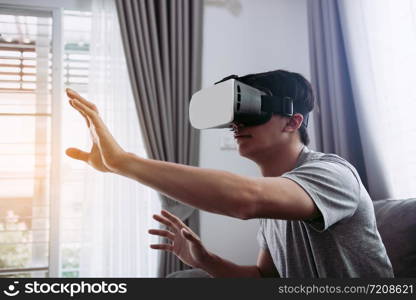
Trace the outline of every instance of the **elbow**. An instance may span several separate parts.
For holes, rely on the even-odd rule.
[[[252,204],[250,199],[250,201],[241,204],[241,206],[238,210],[235,216],[237,218],[241,220],[248,220],[256,218],[256,215]]]
[[[251,203],[247,203],[249,204],[244,205],[244,207],[240,209],[240,210],[237,217],[238,218],[242,220],[248,220],[252,219],[257,218],[257,215],[253,204]]]
[[[240,213],[236,216],[236,217],[241,220],[249,220],[255,218],[248,212],[242,212]]]
[[[259,186],[255,183],[251,184],[250,184],[249,188],[242,194],[244,195],[239,195],[239,206],[237,210],[236,209],[236,213],[235,217],[242,220],[247,220],[251,219],[258,218],[258,201],[260,193]]]

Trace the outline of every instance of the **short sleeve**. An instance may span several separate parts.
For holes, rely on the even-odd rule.
[[[315,203],[322,216],[312,220],[303,220],[308,224],[318,231],[324,231],[334,224],[345,218],[352,216],[358,206],[360,195],[360,183],[357,178],[352,169],[343,163],[333,161],[317,160],[312,160],[280,176],[294,181],[304,189]]]
[[[257,240],[260,248],[265,250],[268,249],[268,248],[264,233],[264,221],[260,220],[260,224],[259,229],[257,233]]]

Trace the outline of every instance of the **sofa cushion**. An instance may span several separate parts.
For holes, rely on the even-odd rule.
[[[394,271],[395,277],[416,277],[416,197],[411,199],[389,200],[382,200],[374,201],[374,205],[378,230],[384,243]]]

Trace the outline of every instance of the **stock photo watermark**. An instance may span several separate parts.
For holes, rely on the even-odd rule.
[[[36,281],[19,284],[19,281],[14,281],[13,284],[8,285],[6,289],[2,292],[7,296],[12,297],[22,294],[65,294],[71,297],[80,294],[127,294],[127,283],[106,283],[104,280],[99,283],[91,283],[82,281],[78,283],[73,282],[69,283],[56,283],[40,282]]]

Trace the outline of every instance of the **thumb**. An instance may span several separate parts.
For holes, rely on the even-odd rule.
[[[184,228],[181,229],[182,236],[186,238],[189,241],[193,243],[199,243],[199,239],[193,234],[189,232],[189,231]]]
[[[89,153],[78,149],[76,148],[68,148],[66,151],[66,155],[74,159],[81,160],[87,162],[88,160]]]

